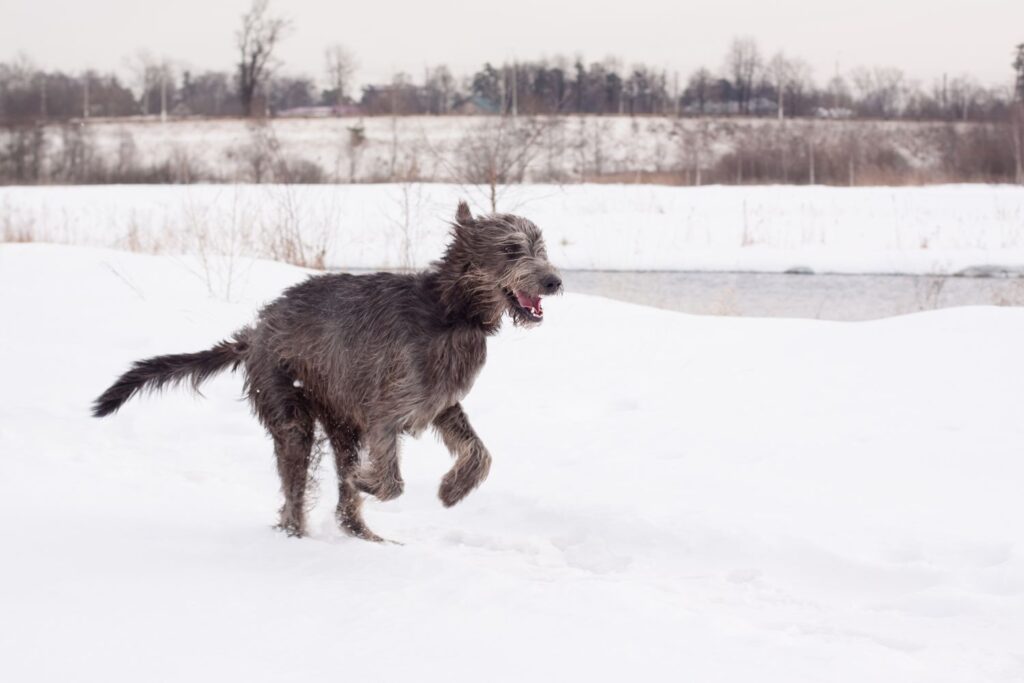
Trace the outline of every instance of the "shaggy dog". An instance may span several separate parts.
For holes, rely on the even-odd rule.
[[[292,287],[260,312],[257,321],[206,352],[160,356],[137,362],[95,401],[94,416],[109,416],[137,392],[189,380],[193,388],[224,368],[244,368],[246,393],[254,411],[273,439],[284,499],[279,526],[290,535],[301,536],[305,532],[304,501],[316,423],[320,424],[333,450],[339,481],[338,523],[349,535],[380,541],[362,520],[360,490],[387,501],[401,495],[403,487],[397,451],[401,434],[418,435],[432,425],[456,460],[440,485],[439,496],[445,506],[453,506],[486,478],[491,458],[460,405],[486,360],[486,338],[497,331],[505,313],[518,325],[531,326],[542,322],[541,296],[559,293],[562,280],[547,258],[540,230],[526,218],[504,214],[474,217],[463,201],[458,207],[449,245],[441,259],[417,274],[320,275]]]

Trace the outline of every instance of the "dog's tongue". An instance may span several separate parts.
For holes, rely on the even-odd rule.
[[[540,296],[535,297],[531,297],[521,292],[516,292],[516,296],[517,300],[522,307],[533,311],[534,314],[539,316],[543,314]]]

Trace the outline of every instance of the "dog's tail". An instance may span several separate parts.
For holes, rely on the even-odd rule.
[[[102,417],[114,413],[133,396],[143,390],[157,390],[169,384],[177,385],[188,379],[195,391],[200,384],[213,375],[229,367],[234,371],[244,359],[248,344],[243,340],[236,339],[221,342],[210,349],[201,352],[160,356],[138,361],[101,395],[93,402],[92,413],[94,417]]]

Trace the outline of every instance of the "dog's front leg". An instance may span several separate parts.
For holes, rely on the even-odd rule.
[[[384,501],[398,497],[403,492],[404,484],[399,468],[398,449],[398,438],[396,430],[375,430],[367,435],[366,443],[369,454],[369,461],[361,468],[354,481],[357,488]]]
[[[460,404],[456,403],[443,411],[433,420],[433,425],[441,437],[444,443],[456,460],[452,468],[444,477],[439,490],[439,497],[446,507],[452,506],[463,498],[486,478],[491,464],[491,456],[471,426]]]

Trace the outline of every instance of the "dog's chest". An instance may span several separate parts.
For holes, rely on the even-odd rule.
[[[422,369],[423,391],[419,393],[415,411],[405,422],[404,429],[415,435],[423,431],[441,411],[462,400],[470,390],[486,359],[486,338],[482,334],[461,331],[437,336],[425,349]]]
[[[457,330],[441,335],[435,339],[428,352],[427,365],[427,373],[428,381],[434,388],[436,395],[446,397],[446,406],[462,399],[471,388],[486,359],[486,336],[475,330]]]

